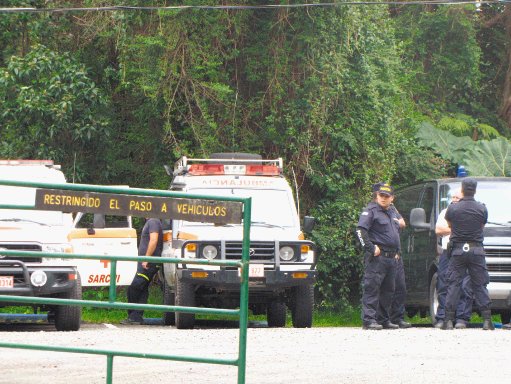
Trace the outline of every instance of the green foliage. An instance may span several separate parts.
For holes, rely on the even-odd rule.
[[[476,142],[465,136],[459,137],[455,136],[448,132],[436,128],[429,123],[423,123],[418,133],[419,138],[425,146],[430,146],[443,157],[457,164],[463,164],[470,174],[476,176],[511,176],[511,145],[509,141],[503,137],[499,137],[490,141],[484,140],[480,140]]]
[[[447,116],[442,117],[438,123],[438,128],[448,131],[457,136],[469,136],[473,138],[473,140],[494,138],[500,136],[499,132],[494,128],[486,124],[478,123],[476,119],[464,114],[458,114],[453,117]]]
[[[454,163],[463,163],[466,153],[475,147],[475,142],[470,139],[469,137],[465,136],[458,137],[446,131],[435,128],[431,123],[423,122],[420,126],[417,135],[424,146],[428,146],[432,148],[443,157]]]
[[[86,163],[92,155],[91,144],[96,140],[104,140],[109,133],[104,111],[107,104],[100,91],[87,75],[84,69],[68,55],[61,55],[42,46],[35,46],[25,57],[12,56],[6,69],[0,70],[0,99],[2,106],[0,117],[0,124],[3,128],[2,142],[0,155],[8,157],[41,158],[50,158],[66,165],[66,169],[71,169],[77,153],[80,153],[79,163]],[[34,145],[27,145],[27,143],[37,143]]]
[[[490,140],[505,129],[496,112],[501,84],[505,81],[508,40],[503,28],[482,28],[483,19],[500,14],[490,6],[476,17],[472,6],[397,6],[375,5],[368,7],[347,6],[246,10],[213,10],[90,12],[75,14],[0,14],[0,157],[49,157],[63,164],[64,170],[83,182],[166,188],[169,183],[161,165],[173,163],[181,155],[204,157],[213,152],[256,152],[268,157],[284,157],[288,177],[295,173],[299,186],[302,212],[318,217],[319,223],[313,235],[321,254],[319,260],[318,300],[324,308],[345,307],[358,300],[362,261],[352,236],[359,212],[369,199],[371,183],[382,180],[402,185],[426,178],[444,176],[466,152],[484,166],[489,156],[504,155],[505,141],[475,142],[468,138]],[[59,7],[63,2],[53,0],[5,1],[6,6]],[[434,131],[424,120],[437,122],[446,131]],[[101,0],[84,0],[83,6],[104,6]],[[505,165],[490,165],[495,172],[508,172]],[[111,4],[141,4],[140,0],[115,1]],[[259,4],[263,2],[242,0],[236,4]],[[197,4],[196,0],[184,0],[181,4]],[[145,6],[163,3],[148,1]]]
[[[509,141],[502,137],[489,141],[482,140],[478,142],[476,147],[467,155],[464,161],[467,169],[471,175],[494,176],[511,176],[511,145]]]

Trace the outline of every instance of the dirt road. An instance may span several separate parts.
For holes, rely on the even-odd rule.
[[[258,327],[248,329],[246,384],[305,383],[366,383],[370,384],[403,383],[459,383],[508,382],[511,374],[509,359],[511,348],[511,332],[498,329],[492,332],[473,329],[458,331],[442,331],[431,328],[417,328],[389,331],[364,331],[358,328],[273,329]],[[149,353],[178,354],[224,358],[236,358],[238,348],[238,330],[209,328],[185,331],[163,326],[117,326],[107,325],[85,325],[81,331],[65,333],[53,331],[52,326],[32,326],[27,328],[0,326],[1,342],[16,342],[28,344],[45,344],[114,350],[133,351],[137,350]],[[0,353],[0,383],[10,384],[42,382],[56,384],[106,383],[106,357],[99,356],[1,348]],[[191,383],[212,384],[237,383],[237,368],[230,366],[115,357],[114,362],[114,384],[138,383]]]

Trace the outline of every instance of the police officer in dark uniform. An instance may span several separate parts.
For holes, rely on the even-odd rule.
[[[462,281],[467,270],[471,278],[474,298],[480,309],[484,321],[483,330],[493,330],[494,326],[491,319],[491,301],[486,286],[489,282],[489,275],[487,270],[483,245],[483,229],[487,221],[488,213],[486,206],[474,200],[477,186],[477,181],[471,178],[465,178],[462,183],[462,192],[463,198],[456,204],[451,204],[446,211],[445,217],[451,229],[451,235],[449,245],[449,250],[451,257],[447,273],[448,285],[446,299],[446,319],[443,329],[453,329],[455,313],[459,298]]]
[[[137,271],[130,286],[127,292],[128,303],[147,304],[149,293],[149,286],[159,269],[160,263],[139,262],[137,265]],[[138,256],[161,256],[163,248],[163,228],[160,219],[149,218],[146,222],[142,230],[138,252]],[[128,318],[122,321],[121,324],[143,324],[143,311],[130,309],[128,312]]]
[[[398,325],[391,322],[389,313],[394,292],[397,262],[396,261],[400,249],[399,226],[395,211],[390,208],[393,201],[393,188],[387,184],[381,184],[376,192],[376,201],[369,203],[360,216],[356,233],[359,240],[364,250],[364,263],[365,267],[363,281],[362,311],[363,329],[379,330],[383,328],[390,329],[398,329]]]
[[[390,322],[396,324],[401,328],[410,328],[412,325],[404,320],[405,314],[406,288],[405,274],[403,261],[400,254],[396,261],[397,263],[396,269],[395,288],[392,300],[390,312]],[[407,225],[402,217],[402,216],[392,202],[389,208],[389,213],[393,214],[393,220],[397,221],[401,230]],[[373,184],[373,201],[376,201],[377,194],[379,187],[385,183],[381,182],[379,183]],[[379,313],[379,322],[382,322],[381,316]]]

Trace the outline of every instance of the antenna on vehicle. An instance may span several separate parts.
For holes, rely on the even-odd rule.
[[[300,217],[300,206],[299,199],[298,186],[296,178],[296,175],[293,167],[291,167],[291,171],[292,170],[295,187],[295,192],[297,205],[298,217]]]
[[[73,169],[72,182],[74,185],[75,181],[76,165],[76,152],[74,152]]]

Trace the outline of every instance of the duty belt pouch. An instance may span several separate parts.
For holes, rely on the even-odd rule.
[[[448,242],[446,251],[448,252],[446,253],[448,260],[452,255],[453,248],[453,244],[452,242]]]

